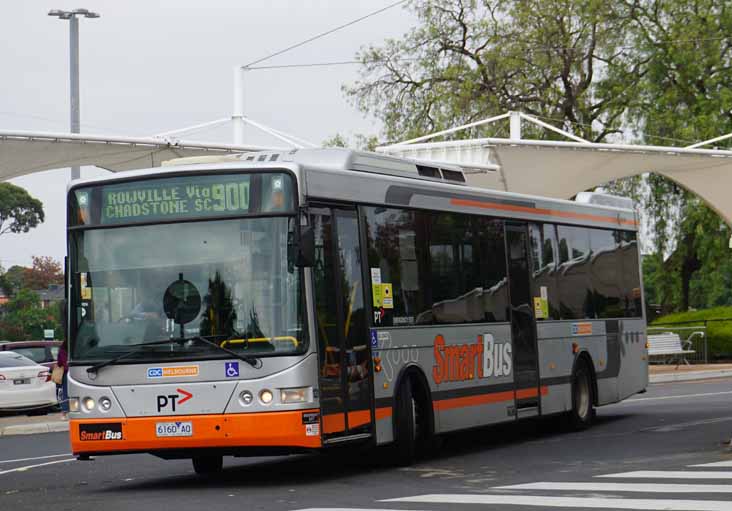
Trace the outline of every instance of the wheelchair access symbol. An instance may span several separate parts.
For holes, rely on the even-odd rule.
[[[239,363],[237,362],[226,362],[225,365],[225,374],[227,378],[236,377],[240,376],[239,375]]]

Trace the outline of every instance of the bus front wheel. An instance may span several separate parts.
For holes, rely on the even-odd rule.
[[[192,458],[193,467],[196,474],[203,475],[215,474],[221,472],[223,467],[223,456],[210,455],[208,456],[198,456]]]

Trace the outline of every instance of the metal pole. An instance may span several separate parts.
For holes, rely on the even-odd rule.
[[[521,140],[521,117],[519,112],[514,111],[509,111],[510,119],[510,140]]]
[[[233,108],[232,118],[233,128],[233,143],[239,145],[244,145],[244,131],[245,125],[243,117],[244,117],[244,75],[245,69],[241,66],[234,66],[234,85]]]
[[[77,16],[73,15],[69,18],[70,25],[70,123],[71,133],[80,133],[80,105],[79,82],[79,35],[78,20]],[[72,166],[71,171],[71,180],[80,179],[80,166]]]

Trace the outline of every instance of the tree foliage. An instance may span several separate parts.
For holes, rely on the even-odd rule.
[[[0,338],[12,341],[18,341],[36,339],[43,339],[43,329],[53,329],[60,333],[60,314],[58,305],[42,308],[37,294],[27,289],[21,289],[4,307],[4,314],[0,323]]]
[[[35,227],[44,221],[44,213],[41,201],[32,197],[27,191],[22,188],[6,182],[0,183],[0,235],[8,233],[24,233]]]
[[[63,270],[61,264],[48,256],[32,256],[32,268],[26,268],[23,277],[23,283],[24,287],[34,290],[39,290],[48,288],[52,284],[58,285],[63,284],[64,280]]]
[[[623,49],[625,31],[630,20],[624,15],[625,7],[616,7],[615,3],[592,0],[547,1],[543,0],[423,0],[411,4],[420,23],[400,40],[388,40],[383,46],[366,48],[357,56],[363,65],[360,80],[344,90],[359,108],[375,115],[384,122],[386,139],[399,140],[489,117],[507,110],[519,110],[553,122],[588,139],[599,141],[620,130],[623,114],[637,96],[627,86],[628,80],[639,75],[642,63],[631,60]]]
[[[26,272],[30,269],[19,265],[13,265],[4,273],[0,277],[0,286],[7,296],[11,296],[20,288],[24,287],[25,278]]]

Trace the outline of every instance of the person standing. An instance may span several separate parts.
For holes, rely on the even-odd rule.
[[[67,339],[64,334],[64,340],[58,352],[56,366],[62,369],[63,373],[61,379],[61,383],[57,385],[57,394],[59,397],[59,403],[62,413],[62,418],[67,419],[69,410],[68,403],[68,387],[67,383],[68,379],[68,356]]]

